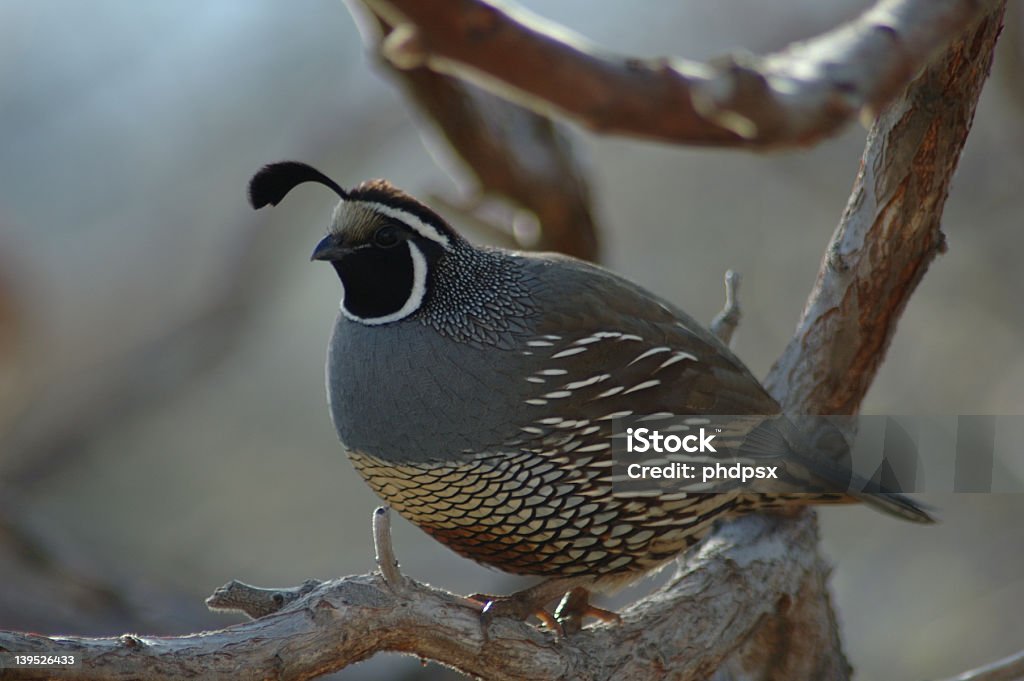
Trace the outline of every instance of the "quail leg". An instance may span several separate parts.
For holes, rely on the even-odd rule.
[[[486,639],[490,623],[495,616],[505,616],[524,621],[534,615],[551,631],[558,637],[564,636],[563,628],[554,615],[547,610],[546,606],[560,596],[575,589],[582,583],[588,583],[593,580],[587,578],[553,578],[507,596],[499,596],[484,594],[475,594],[467,598],[472,601],[481,605],[481,621]]]
[[[554,613],[554,617],[565,635],[569,635],[579,631],[582,627],[583,618],[588,616],[593,617],[605,622],[621,623],[621,617],[615,612],[594,606],[589,603],[590,591],[584,587],[575,587],[564,595]]]

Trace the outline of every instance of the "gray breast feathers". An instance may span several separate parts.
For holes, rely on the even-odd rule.
[[[736,414],[773,413],[779,408],[735,357],[689,317],[636,286],[604,270],[557,257],[504,255],[517,281],[530,283],[525,292],[518,288],[515,306],[490,305],[490,314],[505,308],[513,316],[528,308],[532,313],[504,323],[500,317],[487,322],[500,330],[501,343],[471,342],[450,336],[423,315],[385,326],[367,327],[339,318],[330,347],[328,362],[328,390],[335,427],[346,446],[385,459],[397,461],[451,461],[523,447],[539,429],[546,431],[558,420],[599,423],[617,413]],[[585,428],[599,437],[607,437],[607,429]]]

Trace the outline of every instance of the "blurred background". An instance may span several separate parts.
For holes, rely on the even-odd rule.
[[[245,202],[245,184],[260,164],[287,158],[313,163],[344,185],[383,176],[417,195],[465,198],[469,191],[450,155],[367,53],[348,7],[337,0],[233,0],[158,2],[43,0],[0,2],[0,628],[83,634],[174,634],[227,625],[239,618],[205,612],[203,598],[232,577],[267,587],[372,570],[370,514],[377,502],[337,445],[323,396],[323,356],[340,295],[333,270],[307,260],[334,203],[329,191],[302,189],[279,209],[254,213]],[[865,130],[857,128],[808,152],[765,155],[673,147],[572,133],[589,174],[606,264],[709,321],[723,304],[722,273],[729,267],[742,272],[743,319],[733,346],[760,377],[789,339],[857,170]],[[1007,25],[944,216],[949,251],[935,262],[908,308],[863,412],[938,414],[1024,414],[1024,198],[1024,92],[1021,6],[1011,3]],[[934,529],[910,526],[856,507],[821,511],[824,550],[836,566],[832,582],[847,652],[860,680],[935,678],[969,669],[1024,648],[1024,495],[924,495],[944,520]],[[826,30],[871,4],[856,0],[740,0],[554,1],[523,4],[619,53],[709,58],[739,47],[761,53]],[[398,519],[394,543],[404,570],[414,578],[465,593],[514,589],[523,583],[455,556]],[[449,673],[406,657],[380,656],[338,674],[341,679],[439,678]]]

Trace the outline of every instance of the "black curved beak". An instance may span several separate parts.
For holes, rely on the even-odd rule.
[[[340,260],[352,250],[344,245],[340,236],[336,234],[328,234],[315,247],[311,255],[311,260],[330,261],[336,261]]]

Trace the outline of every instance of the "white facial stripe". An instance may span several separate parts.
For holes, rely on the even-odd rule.
[[[425,257],[418,247],[411,241],[406,241],[413,265],[413,283],[412,290],[408,299],[400,309],[393,313],[379,317],[367,318],[361,318],[349,312],[344,305],[344,289],[341,304],[342,314],[348,319],[366,325],[380,325],[400,320],[414,313],[422,304],[426,291],[427,266]]]
[[[422,236],[439,244],[447,249],[450,244],[450,239],[436,228],[428,224],[416,216],[406,211],[371,201],[362,201],[365,203],[372,206],[375,211],[399,221],[407,225]]]

